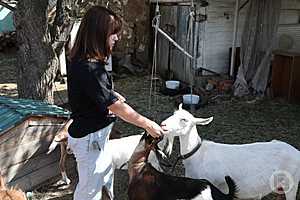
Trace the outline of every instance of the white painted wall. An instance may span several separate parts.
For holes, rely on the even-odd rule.
[[[300,52],[300,1],[298,0],[282,0],[282,9],[280,19],[280,23],[278,31],[278,36],[277,40],[276,49],[281,49],[285,47],[283,50],[291,51],[296,52]]]
[[[208,19],[206,29],[206,46],[205,53],[206,67],[220,73],[227,73],[229,68],[229,49],[232,45],[233,33],[234,18],[235,4],[235,0],[221,0],[213,1],[211,0],[208,9]],[[238,28],[237,41],[236,46],[240,46],[241,36],[243,29],[247,7],[246,7],[240,12]],[[241,1],[241,3],[245,1]]]

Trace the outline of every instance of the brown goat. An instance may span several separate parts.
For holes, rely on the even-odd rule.
[[[0,200],[26,200],[26,196],[24,192],[18,189],[12,188],[7,188],[3,178],[0,174]]]
[[[149,163],[147,161],[150,151],[152,150],[156,151],[159,140],[154,139],[150,136],[144,135],[141,139],[133,154],[129,161],[128,168],[129,180],[128,195],[130,200],[173,200],[177,199],[222,200],[233,200],[237,191],[237,187],[232,179],[228,176],[224,177],[229,187],[229,193],[226,195],[208,181],[204,179],[194,179],[183,177],[178,177],[165,174],[158,171]]]

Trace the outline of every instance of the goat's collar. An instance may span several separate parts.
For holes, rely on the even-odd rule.
[[[174,164],[173,163],[172,171],[174,171],[175,167],[177,164],[179,160],[184,160],[190,157],[200,149],[202,142],[199,141],[199,139],[198,139],[198,143],[189,153],[182,155],[178,156]]]
[[[183,160],[189,158],[190,157],[200,149],[202,143],[198,140],[198,144],[191,150],[192,151],[186,154],[182,155],[181,155],[176,159],[180,159],[178,160],[182,159]]]

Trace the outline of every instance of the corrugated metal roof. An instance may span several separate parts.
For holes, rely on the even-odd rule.
[[[65,110],[62,108],[55,105],[48,104],[44,102],[28,99],[14,99],[0,96],[0,133],[20,123],[30,116],[41,116],[64,117],[69,117],[70,113],[69,111]]]
[[[48,4],[49,4],[49,8],[51,9],[55,7],[57,2],[57,0],[50,0]]]
[[[2,6],[0,6],[0,32],[6,32],[15,31],[15,29],[13,21],[13,12],[10,10]]]

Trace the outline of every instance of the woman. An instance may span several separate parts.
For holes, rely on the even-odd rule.
[[[68,141],[70,147],[73,151],[76,159],[79,176],[79,181],[74,194],[74,200],[97,200],[101,199],[101,190],[104,185],[112,197],[113,193],[113,170],[111,162],[111,154],[105,145],[107,141],[115,119],[115,115],[132,124],[145,129],[148,133],[154,137],[158,137],[164,132],[158,124],[139,114],[127,104],[125,102],[125,98],[113,90],[111,77],[105,69],[105,65],[107,60],[111,54],[113,46],[118,39],[118,34],[121,29],[121,21],[112,11],[100,6],[94,6],[87,12],[82,21],[73,47],[70,55],[71,63],[68,69],[68,88],[69,102],[71,107],[72,113],[71,117],[73,121],[68,130],[70,136]]]

